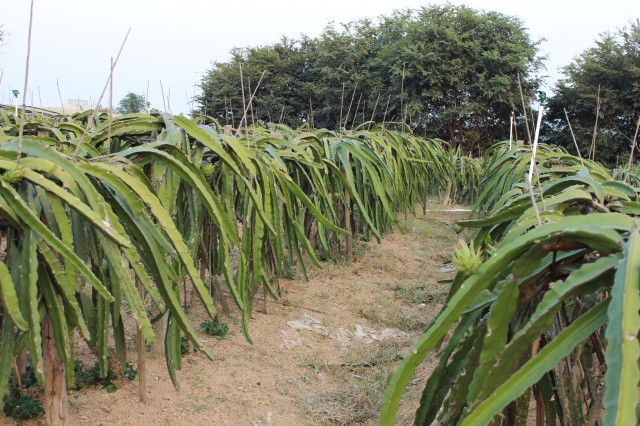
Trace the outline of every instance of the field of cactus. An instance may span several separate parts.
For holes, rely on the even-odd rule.
[[[198,349],[207,352],[184,311],[186,301],[180,299],[186,286],[196,293],[212,319],[217,315],[214,293],[224,301],[218,276],[242,313],[242,331],[250,342],[251,338],[247,324],[255,294],[261,287],[274,298],[278,296],[276,283],[284,270],[319,266],[318,255],[335,256],[344,245],[344,235],[379,239],[393,228],[397,212],[411,212],[417,204],[446,187],[448,196],[470,196],[473,188],[465,184],[470,174],[480,175],[478,167],[469,159],[458,159],[439,141],[417,138],[398,131],[377,128],[338,134],[325,130],[274,128],[249,128],[232,135],[206,116],[191,120],[180,116],[131,114],[113,119],[90,111],[69,116],[46,117],[35,116],[26,121],[22,137],[18,120],[8,111],[1,111],[0,152],[0,204],[4,262],[0,263],[3,312],[0,373],[0,389],[6,390],[15,355],[27,350],[38,381],[45,382],[42,338],[43,328],[52,326],[57,352],[65,365],[67,386],[74,384],[74,331],[78,331],[98,356],[101,375],[108,372],[109,335],[113,337],[118,362],[125,365],[123,303],[137,323],[138,330],[148,343],[156,339],[151,324],[164,315],[168,318],[165,339],[166,363],[173,381],[180,362],[181,333]],[[453,186],[448,176],[460,173],[456,166],[467,161],[467,167]]]
[[[395,125],[366,124],[347,132],[274,126],[226,129],[209,117],[131,114],[114,118],[89,111],[68,116],[28,116],[23,130],[11,111],[0,110],[0,286],[1,290],[0,395],[5,393],[20,354],[27,354],[39,383],[54,386],[48,366],[53,362],[65,373],[60,389],[74,385],[74,334],[79,333],[98,357],[100,375],[107,376],[110,362],[126,365],[124,315],[132,317],[142,340],[164,339],[166,366],[176,387],[176,370],[181,368],[181,336],[212,358],[186,314],[186,292],[196,294],[209,316],[215,319],[229,294],[241,314],[242,333],[251,342],[250,316],[257,292],[278,298],[278,279],[291,271],[321,266],[319,258],[349,257],[355,239],[380,239],[397,227],[397,214],[410,215],[430,197],[475,203],[473,218],[458,225],[475,229],[466,246],[458,247],[453,262],[459,267],[445,306],[392,378],[380,423],[393,424],[400,400],[417,367],[431,351],[437,351],[440,360],[424,388],[415,424],[471,424],[525,424],[532,412],[548,424],[600,424],[603,411],[605,424],[636,423],[640,315],[640,237],[635,218],[640,212],[636,174],[622,173],[615,180],[602,166],[544,145],[538,149],[532,188],[524,178],[533,154],[528,147],[498,143],[480,160],[462,156],[442,141],[414,137]],[[151,325],[163,321],[167,329],[158,337]]]

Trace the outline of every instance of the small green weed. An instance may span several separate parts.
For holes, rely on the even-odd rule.
[[[5,396],[3,410],[4,414],[16,420],[34,419],[43,415],[44,413],[44,407],[37,398],[27,395],[20,395],[17,397],[12,394]]]
[[[97,361],[91,369],[87,370],[82,361],[76,360],[74,366],[77,390],[96,385],[100,385],[105,388],[107,392],[112,393],[116,391],[118,387],[118,381],[124,379],[132,381],[137,377],[137,371],[128,362],[120,374],[112,368],[110,368],[116,364],[111,364],[106,377],[100,377],[99,364]]]
[[[40,401],[42,397],[42,388],[37,382],[34,372],[32,368],[27,368],[27,373],[21,378],[22,388],[15,383],[10,385],[8,393],[3,399],[3,410],[4,414],[16,420],[33,419],[44,415],[44,408]]]
[[[207,320],[209,321],[201,322],[200,326],[203,332],[208,335],[218,338],[224,338],[228,331],[228,325],[225,323],[221,323],[217,321],[213,320]]]

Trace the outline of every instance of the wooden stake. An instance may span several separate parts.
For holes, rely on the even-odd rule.
[[[113,71],[116,65],[128,38],[131,31],[129,28],[121,45],[112,67],[107,81],[93,111],[88,120],[90,124],[94,119],[96,109],[98,109],[106,92],[113,75]],[[84,130],[83,134],[80,139],[74,152],[72,157],[73,161],[78,154],[83,143],[88,130],[88,125]]]
[[[163,102],[163,110],[164,112],[168,112],[166,104],[166,102],[163,87],[162,81],[160,79],[161,94]]]
[[[147,87],[145,95],[145,111],[148,115],[150,111],[149,110],[149,88],[150,82],[148,79],[147,86]]]
[[[243,107],[244,113],[240,124],[238,127],[238,131],[242,125],[243,120],[244,121],[245,129],[245,135],[247,142],[249,141],[248,126],[246,121],[247,107],[245,96],[244,81],[242,68],[242,64],[240,63],[239,62],[239,67],[241,82],[242,99],[243,103]]]
[[[110,155],[111,143],[112,118],[113,89],[113,68],[114,66],[113,57],[111,57],[111,73],[112,77],[110,80],[109,95],[108,118],[107,141],[107,146],[108,152]]]
[[[347,232],[345,239],[346,251],[346,262],[349,266],[353,261],[353,238],[351,226],[351,209],[350,196],[347,190],[345,188],[345,229]],[[350,156],[348,151],[346,157],[349,162],[345,167],[350,167]],[[346,172],[345,175],[345,179],[347,179],[347,184],[349,183]]]
[[[141,329],[138,327],[136,337],[136,344],[138,367],[139,395],[139,400],[142,404],[147,402],[146,393],[147,386],[146,383],[146,372],[145,349],[145,341]],[[136,281],[139,297],[144,301],[144,288],[136,276]],[[155,337],[160,338],[160,335]]]
[[[354,114],[351,127],[352,131],[355,127],[355,124],[357,116],[357,111],[358,113],[360,103],[362,99],[362,93],[361,93],[358,100]],[[364,109],[363,111],[363,118],[364,116]]]
[[[241,75],[241,84],[243,95],[243,107],[244,111],[243,116],[236,132],[236,136],[244,121],[247,134],[248,139],[248,135],[247,118],[248,108],[251,107],[255,95],[266,72],[267,71],[263,71],[263,72],[254,91],[252,93],[249,86],[249,93],[250,95],[248,104],[245,103],[244,92],[243,78],[242,73],[242,67],[239,63]],[[284,113],[284,106],[283,104],[282,114]],[[250,112],[253,114],[253,110]],[[255,126],[255,123],[251,124]],[[253,121],[253,115],[252,119]],[[282,121],[282,115],[281,119]]]
[[[531,133],[527,116],[527,110],[525,104],[523,92],[522,85],[519,72],[517,76],[518,80],[520,93],[523,110],[523,114],[525,119],[525,123],[529,142],[530,146],[532,143]]]
[[[65,366],[64,362],[60,357],[57,351],[55,344],[54,330],[50,316],[47,314],[42,323],[43,356],[45,373],[44,396],[44,406],[47,425],[67,425],[69,416],[68,413],[68,403],[66,387]]]
[[[625,175],[624,182],[627,182],[630,174],[634,158],[635,147],[637,143],[638,131],[639,133],[640,125],[640,117],[637,122],[637,124],[634,137],[632,141],[632,147],[628,164],[627,170]]]
[[[338,127],[338,130],[341,132],[342,121],[343,113],[344,96],[345,88],[345,83],[343,83],[341,98],[340,109],[340,119]]]
[[[251,114],[252,126],[253,127],[255,127],[255,121],[253,108],[252,104],[251,100],[252,101],[253,96],[250,96],[249,104],[248,106]],[[252,93],[251,84],[251,80],[249,75],[248,78],[248,92],[251,93]],[[256,91],[259,84],[260,84],[259,82],[257,87],[256,85]]]
[[[58,78],[57,77],[56,81],[59,97],[62,110],[62,114],[65,115],[66,115],[65,112],[64,105],[61,94],[59,82]]]
[[[385,109],[385,111],[383,117],[382,124],[382,128],[384,131],[384,126],[389,107],[391,94],[389,94]]]
[[[44,110],[41,98],[41,94],[39,86],[37,86],[38,89],[39,103],[41,110],[41,116],[44,122]]]
[[[374,120],[375,114],[378,104],[381,95],[380,91],[378,95],[378,96],[374,105],[374,106],[371,117],[370,121],[373,122]],[[368,127],[369,130],[371,127],[371,123]]]
[[[28,85],[29,70],[31,47],[32,30],[33,18],[33,14],[34,0],[31,1],[29,27],[28,38],[27,53],[25,73],[25,77],[23,93],[23,98],[22,113],[20,117],[18,139],[18,144],[16,162],[19,164],[21,158],[22,146],[22,141],[24,128],[25,108]]]
[[[564,109],[566,119],[573,139],[574,145],[576,149],[582,165],[584,168],[584,162],[579,149],[571,124],[569,119],[568,114],[566,109]]]
[[[400,113],[403,114],[404,105],[404,87],[405,73],[405,69],[406,63],[403,62],[402,76],[401,83],[400,105]],[[403,115],[402,120],[403,124],[405,123],[406,117],[406,110]]]
[[[596,142],[597,136],[598,121],[601,102],[600,94],[601,86],[598,86],[597,99],[596,117],[595,121],[594,128],[592,139],[591,149],[589,154],[589,158],[593,161],[595,161]]]
[[[346,128],[350,114],[351,109],[355,96],[356,91],[358,86],[358,82],[356,80],[356,84],[353,91],[352,96],[348,110],[345,118],[343,127],[346,131]]]

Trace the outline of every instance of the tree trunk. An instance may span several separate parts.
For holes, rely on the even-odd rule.
[[[157,322],[152,325],[155,336],[155,340],[151,346],[151,351],[154,356],[160,356],[164,355],[164,341],[167,327],[168,311]]]
[[[448,128],[450,136],[450,140],[451,144],[454,149],[456,148],[455,131],[455,119],[453,119],[447,123]]]
[[[465,155],[467,151],[465,149],[464,142],[463,129],[464,121],[465,120],[461,119],[458,122],[458,136],[457,134],[458,140],[458,144],[461,148],[461,155]]]
[[[65,374],[65,364],[58,354],[55,343],[53,326],[49,315],[45,315],[42,326],[43,353],[45,374],[44,399],[44,407],[46,415],[46,424],[51,426],[68,425],[68,405]]]

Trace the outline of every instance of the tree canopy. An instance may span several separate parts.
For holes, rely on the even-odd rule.
[[[124,98],[119,101],[119,105],[115,108],[115,112],[119,114],[137,113],[142,112],[147,112],[150,105],[143,95],[139,95],[132,92],[128,92],[128,93]]]
[[[404,122],[417,132],[445,138],[471,152],[477,142],[493,140],[507,132],[510,113],[521,104],[517,76],[521,76],[526,96],[531,97],[539,85],[543,58],[537,54],[538,41],[533,41],[520,19],[495,12],[478,11],[465,6],[426,6],[418,10],[402,10],[374,21],[369,19],[329,26],[317,37],[302,36],[299,40],[284,38],[274,45],[233,49],[229,62],[215,62],[202,79],[198,113],[209,115],[234,126],[239,125],[244,115],[244,107],[255,94],[246,115],[249,122],[259,120],[284,123],[296,127],[307,122],[315,127],[350,128],[370,120]]]
[[[586,50],[576,57],[573,62],[563,69],[564,78],[558,81],[554,96],[550,101],[551,138],[553,142],[564,145],[572,149],[574,145],[564,111],[566,109],[582,155],[587,156],[594,153],[592,149],[592,137],[596,122],[596,111],[598,116],[595,150],[596,160],[612,165],[628,158],[640,113],[640,33],[637,25],[632,24],[616,32],[602,34],[593,47]]]

